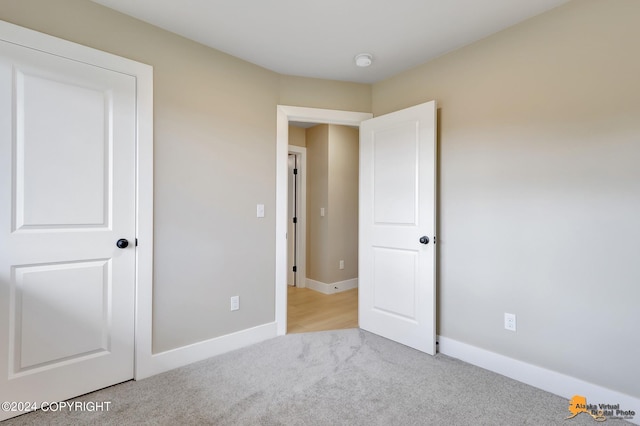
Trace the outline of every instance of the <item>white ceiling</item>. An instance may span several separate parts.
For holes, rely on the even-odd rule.
[[[282,74],[366,83],[376,82],[425,62],[444,53],[468,44],[567,2],[566,0],[256,0],[92,0],[101,4],[250,62]],[[373,54],[374,64],[368,68],[357,68],[354,63],[354,56],[364,52]]]

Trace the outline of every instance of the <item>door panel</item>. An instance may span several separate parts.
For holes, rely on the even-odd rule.
[[[10,350],[14,355],[11,371],[17,375],[38,368],[78,359],[84,356],[110,350],[110,332],[108,324],[110,284],[109,259],[89,262],[71,262],[58,264],[23,266],[15,268],[15,285],[11,305],[15,321],[10,333],[13,337],[10,341]]]
[[[134,77],[6,42],[0,41],[0,187],[0,346],[8,349],[0,352],[0,401],[59,401],[130,379],[133,375],[135,247],[135,216],[136,82]],[[123,250],[115,246],[119,238],[129,239],[130,245]],[[1,412],[0,419],[20,413]]]
[[[435,354],[435,247],[433,242],[435,233],[435,158],[436,140],[435,101],[365,121],[361,124],[360,177],[360,232],[359,323],[361,328],[431,354]],[[428,236],[429,244],[420,243],[421,236]]]
[[[415,292],[416,286],[417,251],[412,251],[373,247],[373,277],[374,299],[373,309],[380,312],[402,317],[409,320],[415,320],[416,296]],[[387,283],[394,283],[392,286]]]
[[[417,169],[416,158],[417,150],[416,129],[413,121],[389,128],[382,129],[376,132],[373,147],[374,165],[373,163],[374,218],[375,224],[415,224],[417,201],[416,183]]]
[[[104,175],[109,168],[109,135],[104,133],[108,130],[106,121],[110,117],[111,93],[55,80],[17,69],[15,91],[16,97],[15,115],[16,119],[16,207],[17,229],[32,227],[106,225],[105,210],[108,206],[107,188],[108,176]]]

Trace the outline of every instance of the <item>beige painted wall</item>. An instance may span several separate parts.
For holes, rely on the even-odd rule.
[[[327,267],[329,253],[327,249],[329,242],[328,206],[329,198],[328,178],[329,174],[329,125],[323,124],[306,129],[307,155],[307,195],[306,222],[307,226],[306,233],[306,272],[307,278],[317,281],[328,283],[328,274]],[[320,215],[321,208],[325,208],[325,217]]]
[[[302,147],[306,147],[306,129],[299,127],[289,125],[288,129],[289,145],[292,145]]]
[[[272,322],[275,318],[274,298],[275,254],[275,191],[276,105],[282,100],[290,104],[370,111],[370,86],[309,79],[284,77],[85,0],[1,0],[0,19],[152,65],[154,69],[154,109],[155,189],[153,337],[153,351],[159,352]],[[229,297],[240,295],[241,310],[233,313],[229,311]],[[266,218],[256,219],[255,210],[258,203],[265,204]]]
[[[361,112],[371,112],[371,85],[300,77],[280,75],[279,80],[279,95],[278,104],[285,105],[332,109]]]
[[[307,154],[307,278],[324,283],[330,284],[350,279],[357,278],[358,196],[358,130],[342,126],[321,124],[308,129],[306,134]],[[339,270],[339,260],[345,260],[345,269]],[[325,207],[325,216],[321,217],[320,210]]]
[[[359,129],[336,125],[329,125],[329,184],[329,242],[328,271],[329,283],[333,283],[358,278],[358,214],[359,190],[358,186],[359,172]],[[344,260],[344,270],[339,270],[339,260]]]
[[[640,28],[640,2],[633,0],[579,0],[373,86],[373,111],[377,115],[433,99],[439,102],[440,129],[439,288],[439,334],[475,346],[639,397],[640,321],[640,143]],[[503,329],[503,312],[517,313],[517,333]]]

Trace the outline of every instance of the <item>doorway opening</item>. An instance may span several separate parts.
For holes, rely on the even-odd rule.
[[[293,287],[305,287],[306,267],[306,164],[306,148],[290,144],[288,156],[288,180],[287,184],[288,190],[288,199],[287,220],[288,224],[287,233],[287,285]]]
[[[358,197],[359,134],[357,126],[347,126],[328,124],[289,122],[288,177],[287,282],[287,304],[288,322],[287,333],[353,328],[358,326],[357,302],[358,298]]]
[[[298,232],[298,202],[299,194],[298,177],[299,157],[294,153],[290,152],[288,158],[289,194],[288,198],[289,202],[289,211],[288,254],[288,285],[294,287],[298,286],[298,275],[297,277],[298,242],[299,237]]]
[[[277,145],[276,154],[277,158],[276,199],[276,275],[275,286],[276,308],[275,316],[278,335],[284,335],[287,331],[287,303],[289,286],[287,284],[287,225],[287,178],[289,143],[289,122],[335,124],[359,127],[362,121],[372,118],[373,114],[367,113],[278,105],[277,110]]]

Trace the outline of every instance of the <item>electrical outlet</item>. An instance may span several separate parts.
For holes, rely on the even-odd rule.
[[[232,296],[230,300],[230,310],[233,311],[239,310],[239,296]]]
[[[339,263],[339,269],[342,270],[344,269],[344,260],[340,260]]]
[[[514,331],[515,333],[516,329],[516,314],[506,313],[504,315],[504,328],[507,330]]]

